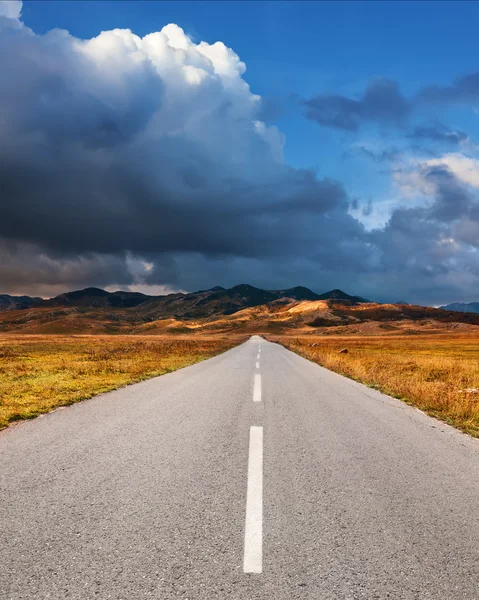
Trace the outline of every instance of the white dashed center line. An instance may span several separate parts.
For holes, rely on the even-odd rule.
[[[255,374],[254,379],[253,400],[255,402],[261,402],[262,398],[261,374]]]
[[[245,573],[262,573],[262,567],[263,492],[263,427],[251,426],[250,432],[248,470],[247,493],[244,550],[244,558],[243,569]]]

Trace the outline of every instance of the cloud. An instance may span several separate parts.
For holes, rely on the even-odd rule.
[[[0,240],[0,278],[4,292],[15,294],[32,293],[32,289],[38,295],[49,297],[73,288],[92,286],[102,287],[114,284],[126,287],[133,283],[134,278],[128,264],[128,257],[124,255],[90,254],[68,257],[46,253],[41,247],[30,243]]]
[[[479,198],[476,190],[466,185],[445,164],[437,165],[421,164],[410,168],[418,187],[418,192],[427,196],[428,201],[421,205],[410,208],[402,207],[395,210],[386,226],[373,232],[371,236],[373,243],[382,251],[377,273],[383,272],[394,288],[400,280],[405,284],[404,292],[411,297],[421,297],[432,302],[432,297],[461,298],[469,302],[475,297],[479,278],[479,264],[477,260],[479,245]]]
[[[423,140],[428,140],[445,143],[452,145],[458,145],[465,141],[469,138],[466,133],[462,131],[454,131],[442,125],[435,124],[437,125],[421,126],[416,126],[412,132],[408,136],[410,139],[422,141]]]
[[[436,85],[428,86],[421,90],[418,95],[418,100],[425,103],[429,104],[433,103],[438,104],[442,103],[449,104],[476,104],[479,100],[479,72],[466,75],[455,80],[452,84],[444,86]]]
[[[440,157],[427,159],[413,159],[407,164],[405,168],[399,166],[395,171],[395,178],[396,182],[407,196],[412,196],[417,193],[425,195],[433,195],[438,187],[436,185],[438,176],[442,174],[449,179],[453,177],[456,182],[464,187],[469,186],[479,190],[479,160],[456,152],[454,153],[446,153]]]
[[[70,287],[87,283],[89,267],[93,284],[104,278],[104,285],[173,285],[190,289],[199,275],[206,277],[212,265],[226,260],[237,265],[250,264],[244,275],[252,274],[250,261],[263,262],[271,273],[272,265],[293,264],[297,257],[329,265],[360,263],[369,253],[363,226],[348,213],[349,200],[340,183],[318,178],[313,170],[292,168],[283,161],[284,138],[278,129],[260,120],[264,107],[260,97],[252,93],[243,77],[246,67],[235,52],[221,43],[194,42],[174,23],[141,38],[128,30],[105,31],[93,39],[81,40],[60,29],[39,36],[13,18],[1,23],[0,52],[10,58],[0,64],[0,113],[6,117],[0,121],[0,175],[4,200],[0,207],[0,236],[12,265],[30,275],[34,270],[40,276],[31,278],[32,287],[41,283]],[[153,265],[147,273],[138,273],[130,265],[146,263]],[[12,270],[3,280],[6,285],[16,287]],[[240,274],[228,273],[229,282],[235,283]],[[20,272],[17,281],[26,281]]]
[[[356,132],[369,122],[385,126],[404,127],[413,116],[420,111],[433,107],[440,109],[450,105],[462,104],[475,107],[479,100],[479,73],[472,73],[456,80],[452,84],[444,86],[434,85],[424,87],[409,98],[404,96],[397,82],[384,78],[374,78],[369,81],[361,97],[355,98],[337,94],[321,94],[302,101],[304,113],[307,118],[321,125],[351,132]],[[426,126],[418,124],[408,138],[457,144],[467,139],[467,134],[460,131],[453,131],[439,124]]]
[[[457,152],[446,154],[439,158],[430,159],[425,163],[429,166],[444,166],[461,182],[479,189],[479,160]]]
[[[2,0],[0,3],[0,18],[5,17],[9,19],[19,19],[21,14],[23,2],[20,0]]]
[[[378,78],[369,82],[363,95],[360,99],[354,99],[339,95],[318,95],[304,101],[304,108],[306,116],[322,125],[350,131],[357,131],[363,122],[377,122],[398,125],[406,119],[410,111],[409,103],[403,96],[397,83],[385,78]]]
[[[369,146],[360,144],[355,147],[360,153],[378,163],[391,162],[395,161],[400,157],[401,153],[399,149],[394,147],[378,150]]]

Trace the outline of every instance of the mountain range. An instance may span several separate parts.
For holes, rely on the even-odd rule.
[[[382,334],[431,332],[453,328],[474,329],[479,323],[479,314],[412,305],[402,302],[394,304],[381,304],[336,289],[319,295],[303,286],[280,290],[264,290],[244,283],[227,289],[219,286],[191,293],[174,293],[162,296],[151,296],[135,292],[117,291],[113,292],[92,288],[65,293],[50,299],[0,295],[0,332],[37,333],[122,333],[155,334],[170,333],[291,332],[306,333],[310,332],[364,334]]]
[[[472,303],[454,303],[440,307],[441,309],[454,311],[461,312],[475,313],[479,313],[479,302],[474,302]]]
[[[265,304],[283,298],[289,298],[295,300],[323,300],[330,299],[353,303],[370,302],[362,297],[350,295],[337,289],[319,295],[305,287],[299,286],[282,290],[265,290],[246,284],[240,284],[228,289],[219,286],[191,293],[176,293],[160,296],[151,296],[135,292],[118,291],[112,292],[92,287],[81,290],[64,293],[53,298],[45,300],[38,297],[0,295],[0,311],[18,310],[29,308],[68,307],[92,307],[129,308],[145,304],[150,309],[157,308],[175,316],[202,317],[214,314],[231,314],[244,308]]]

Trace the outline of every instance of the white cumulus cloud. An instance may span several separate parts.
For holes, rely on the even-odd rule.
[[[0,17],[5,17],[11,19],[20,19],[23,3],[21,0],[0,0]]]

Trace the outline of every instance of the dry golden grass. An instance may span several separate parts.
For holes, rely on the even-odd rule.
[[[451,332],[443,335],[385,336],[378,337],[362,336],[332,336],[327,338],[318,336],[294,337],[270,337],[271,341],[276,341],[307,358],[324,366],[412,404],[431,415],[441,419],[479,438],[479,393],[463,391],[469,388],[479,389],[479,339],[477,334],[455,334]],[[348,348],[348,354],[337,353],[344,348]]]
[[[112,390],[121,386],[172,371],[210,357],[232,347],[244,340],[219,336],[182,338],[175,336],[156,337],[148,336],[98,336],[10,335],[0,336],[0,430],[14,420],[31,418],[60,406],[64,406],[106,391]]]

